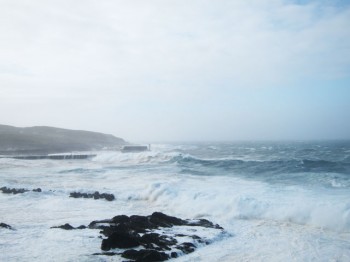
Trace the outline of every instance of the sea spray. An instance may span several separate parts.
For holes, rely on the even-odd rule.
[[[120,215],[148,215],[154,212],[162,212],[176,217],[200,219],[204,218],[219,224],[227,230],[227,235],[214,240],[211,245],[198,248],[195,252],[178,259],[183,261],[350,261],[350,185],[349,160],[350,144],[337,142],[297,143],[250,143],[208,143],[152,145],[152,151],[132,154],[113,151],[90,152],[98,156],[89,160],[36,160],[0,159],[1,187],[30,189],[41,188],[41,193],[30,191],[17,195],[0,193],[0,220],[17,230],[1,229],[0,250],[0,260],[7,261],[29,260],[42,261],[97,261],[91,254],[100,252],[100,240],[97,232],[82,230],[74,232],[53,232],[50,227],[68,223],[74,226],[85,225],[95,219],[103,219]],[[115,195],[114,201],[106,201],[69,197],[71,192],[92,193],[96,191]],[[67,243],[76,243],[74,250]],[[104,257],[102,261],[113,261]]]

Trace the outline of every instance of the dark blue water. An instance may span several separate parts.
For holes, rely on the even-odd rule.
[[[210,176],[215,175],[236,176],[273,183],[318,185],[329,187],[340,187],[338,188],[350,187],[350,141],[324,141],[320,142],[247,142],[225,143],[205,143],[183,146],[176,150],[180,154],[169,160],[174,162],[181,168],[181,172],[196,175],[206,175]]]

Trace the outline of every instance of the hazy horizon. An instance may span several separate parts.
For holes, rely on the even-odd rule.
[[[236,141],[339,140],[350,139],[350,29],[350,1],[305,0],[237,1],[182,0],[156,1],[118,1],[107,0],[47,1],[39,0],[34,2],[2,0],[0,4],[0,124],[22,127],[45,126],[109,133],[129,141]]]

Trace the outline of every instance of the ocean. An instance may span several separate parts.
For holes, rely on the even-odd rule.
[[[101,252],[101,239],[98,230],[71,230],[51,229],[51,227],[68,223],[74,226],[87,225],[92,221],[111,218],[117,215],[149,215],[157,211],[184,219],[208,219],[224,228],[225,234],[208,235],[211,244],[198,247],[195,252],[181,256],[173,261],[350,261],[350,141],[324,141],[302,142],[241,142],[152,144],[152,151],[137,153],[125,153],[109,151],[92,152],[96,157],[84,160],[48,160],[0,159],[0,187],[30,189],[23,194],[10,194],[0,193],[0,222],[10,225],[13,229],[0,228],[0,261],[126,261],[118,256],[94,256],[93,253]],[[115,200],[73,198],[69,196],[71,192],[92,193],[96,191],[115,195]],[[31,191],[40,187],[41,192]]]

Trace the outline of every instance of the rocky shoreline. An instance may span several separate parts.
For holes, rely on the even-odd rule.
[[[198,248],[210,244],[216,239],[228,236],[227,232],[220,226],[205,219],[183,219],[165,214],[160,212],[155,212],[147,216],[133,215],[129,216],[125,215],[118,215],[112,218],[92,221],[87,225],[82,225],[75,227],[67,223],[60,225],[51,226],[50,230],[99,230],[101,242],[100,246],[101,252],[89,254],[95,256],[120,256],[130,261],[138,262],[164,261],[194,252]],[[97,192],[91,193],[71,192],[69,197],[78,198],[103,199],[107,201],[111,201],[115,200],[114,194],[102,193]],[[40,193],[45,192],[40,188],[33,189],[1,187],[0,191],[5,194],[21,194],[33,192]],[[13,227],[5,223],[0,223],[0,229],[9,230],[15,230]]]
[[[226,234],[223,228],[205,219],[193,220],[186,219],[186,220],[164,214],[160,212],[154,212],[152,215],[146,216],[132,215],[134,216],[119,215],[109,219],[93,221],[87,226],[83,225],[75,228],[68,223],[60,226],[51,227],[67,230],[84,229],[99,229],[100,233],[103,237],[101,244],[102,253],[95,253],[92,255],[99,255],[110,256],[119,255],[124,258],[137,262],[142,261],[163,261],[193,252],[200,246],[204,246],[212,243],[204,237],[200,237],[194,233],[204,229],[216,231],[220,234]]]
[[[112,201],[115,200],[115,196],[113,194],[105,193],[100,193],[99,191],[95,191],[94,193],[93,193],[71,192],[69,196],[69,197],[74,198],[91,198],[96,200],[97,199],[104,199],[108,201]],[[32,192],[36,192],[41,193],[43,189],[39,188],[33,189],[32,190],[24,188],[16,188],[2,187],[1,186],[0,191],[5,194],[21,194],[32,191]],[[52,192],[52,190],[49,191]]]

